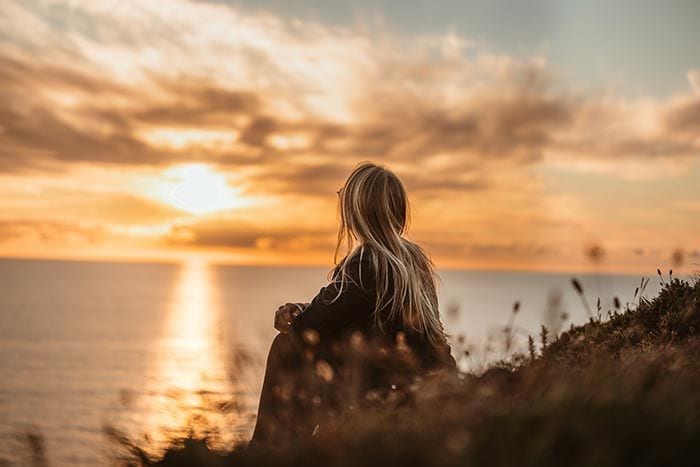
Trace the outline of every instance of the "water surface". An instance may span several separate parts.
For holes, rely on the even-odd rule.
[[[51,466],[95,465],[114,455],[113,445],[104,433],[105,426],[118,428],[134,438],[147,437],[154,448],[191,430],[217,429],[215,440],[224,446],[250,437],[267,348],[275,332],[271,324],[274,310],[285,301],[308,301],[326,281],[326,268],[234,267],[192,262],[180,264],[152,264],[15,260],[0,260],[0,459],[20,466],[27,460],[26,433],[41,435]],[[470,271],[442,271],[441,310],[448,333],[465,337],[473,356],[462,364],[475,366],[502,355],[502,329],[516,300],[522,303],[515,325],[521,345],[528,333],[536,334],[542,322],[553,328],[587,320],[588,314],[570,285],[571,275]],[[640,278],[633,276],[580,275],[595,313],[597,295],[602,297],[601,310],[610,309],[613,295],[630,301]],[[655,279],[646,293],[655,294]],[[563,312],[569,314],[566,323],[560,322]]]

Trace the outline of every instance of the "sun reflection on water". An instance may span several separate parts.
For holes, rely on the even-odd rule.
[[[156,383],[156,398],[149,423],[152,440],[156,448],[161,448],[173,439],[192,434],[198,436],[209,434],[211,442],[218,445],[227,445],[234,441],[230,428],[236,424],[236,413],[231,409],[233,389],[227,374],[218,303],[214,296],[209,265],[202,261],[190,261],[181,266],[180,277],[159,349],[159,379]]]

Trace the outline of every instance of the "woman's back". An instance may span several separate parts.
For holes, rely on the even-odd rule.
[[[296,319],[290,329],[290,334],[302,345],[315,344],[327,354],[329,348],[350,345],[349,340],[352,336],[360,337],[375,346],[380,343],[389,350],[398,346],[412,353],[421,370],[443,367],[453,367],[454,363],[446,339],[439,343],[431,342],[428,336],[417,331],[411,326],[403,321],[403,316],[399,315],[387,320],[376,314],[386,314],[391,303],[384,303],[382,307],[376,306],[381,298],[377,289],[377,278],[371,248],[361,247],[334,269],[331,282],[320,290],[316,297]],[[339,277],[341,264],[348,275],[343,280]],[[390,285],[389,296],[394,296]],[[392,283],[390,276],[388,283]]]

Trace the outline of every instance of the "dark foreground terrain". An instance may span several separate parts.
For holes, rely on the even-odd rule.
[[[571,466],[609,467],[632,466],[700,466],[700,283],[666,279],[660,296],[647,301],[638,289],[635,303],[608,312],[593,310],[590,322],[551,337],[545,330],[521,353],[517,353],[508,361],[497,364],[478,374],[464,374],[459,378],[431,377],[412,388],[410,404],[401,398],[374,401],[367,408],[340,413],[314,437],[274,449],[240,446],[227,453],[210,452],[205,440],[188,439],[179,441],[160,459],[151,459],[125,440],[123,465],[196,466],[304,466],[315,465],[340,466]]]

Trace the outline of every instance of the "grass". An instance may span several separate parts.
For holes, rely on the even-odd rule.
[[[590,322],[557,334],[546,329],[523,350],[477,374],[469,373],[454,377],[439,375],[428,376],[412,388],[410,403],[387,400],[365,404],[363,408],[334,413],[317,436],[270,448],[238,446],[229,452],[212,452],[203,439],[178,440],[162,459],[149,459],[138,447],[122,441],[128,452],[123,461],[125,465],[200,466],[300,466],[304,465],[349,466],[541,466],[609,467],[680,466],[700,466],[700,281],[663,280],[662,291],[651,301],[642,297],[643,282],[635,295],[636,302],[602,314],[584,302],[590,313]],[[574,286],[585,300],[583,288],[575,281]]]

